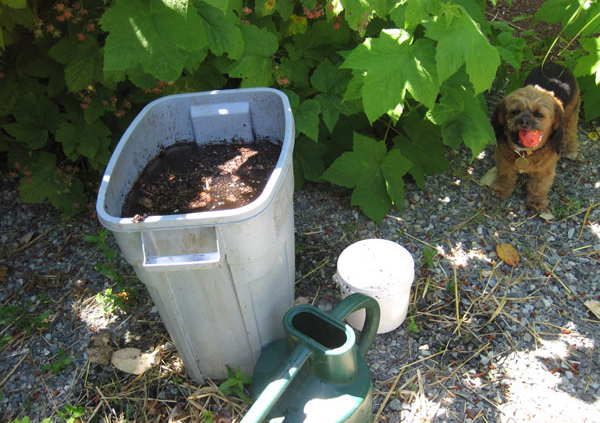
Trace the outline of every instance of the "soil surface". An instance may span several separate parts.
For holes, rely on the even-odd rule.
[[[281,150],[280,146],[266,140],[258,140],[251,143],[220,143],[199,145],[193,142],[180,142],[166,148],[151,160],[135,182],[127,197],[122,210],[122,217],[134,216],[134,220],[140,220],[150,215],[167,215],[236,208],[249,204],[261,194],[277,163]]]

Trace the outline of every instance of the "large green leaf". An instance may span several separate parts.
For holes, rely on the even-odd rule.
[[[340,104],[342,101],[342,95],[352,76],[351,71],[346,69],[340,69],[334,66],[330,61],[326,60],[315,69],[310,79],[312,87],[322,92],[316,96],[315,100],[320,103],[323,120],[330,132],[332,132],[339,118],[341,110]]]
[[[209,4],[214,7],[220,10],[225,14],[229,10],[230,6],[229,4],[230,0],[201,0],[205,3]]]
[[[393,203],[397,207],[399,211],[402,211],[404,195],[404,183],[403,176],[412,168],[413,164],[411,160],[404,156],[400,150],[396,149],[392,149],[387,155],[384,161],[381,165],[381,170],[386,182],[387,192]]]
[[[441,126],[444,143],[455,150],[463,143],[471,149],[474,157],[480,153],[487,144],[495,141],[495,135],[487,115],[487,111],[480,97],[475,95],[465,87],[447,86],[442,91],[441,99],[428,114],[429,119],[436,124]]]
[[[103,80],[103,58],[101,54],[100,47],[95,37],[89,36],[82,41],[77,40],[67,37],[62,38],[49,50],[48,54],[57,61],[65,65],[64,71],[66,84],[70,92],[75,92],[83,90],[89,85],[93,85],[98,82]]]
[[[373,122],[383,114],[387,114],[396,121],[402,113],[407,90],[417,100],[428,107],[432,107],[434,103],[439,90],[434,58],[435,50],[430,40],[420,39],[411,44],[412,39],[406,31],[398,29],[382,31],[379,38],[370,38],[350,52],[340,67],[366,71],[362,73],[354,72],[354,78],[362,79],[363,85],[361,90],[364,109],[369,121]]]
[[[305,59],[291,61],[288,57],[282,57],[279,61],[277,76],[287,78],[291,87],[292,85],[295,90],[300,90],[310,88],[309,75],[311,68],[307,60]]]
[[[56,191],[55,181],[56,173],[56,164],[57,160],[55,155],[47,152],[41,152],[29,163],[28,170],[31,173],[21,178],[19,191],[21,200],[26,203],[41,203],[47,199],[49,194]]]
[[[577,76],[584,76],[591,75],[595,76],[596,85],[600,83],[600,38],[589,38],[580,43],[583,49],[588,52],[588,55],[581,57],[578,61],[573,73]]]
[[[258,17],[264,17],[273,14],[277,10],[277,6],[278,0],[255,0],[255,12]]]
[[[588,76],[578,79],[579,84],[582,92],[582,97],[586,122],[589,122],[594,119],[600,117],[600,85],[596,84],[593,76]]]
[[[597,34],[600,27],[600,22],[597,18],[600,13],[600,4],[596,1],[564,0],[546,0],[535,15],[535,20],[551,23],[561,23],[564,30],[564,36],[569,39],[572,39],[579,36],[585,37],[591,35]]]
[[[292,61],[307,60],[311,65],[311,67],[315,67],[321,62],[323,57],[330,57],[334,55],[348,43],[351,34],[347,25],[342,21],[339,28],[337,30],[332,23],[325,20],[317,20],[305,34],[297,34],[292,38],[293,42],[284,44],[289,56]]]
[[[487,38],[481,31],[478,25],[465,10],[462,6],[454,5],[447,5],[445,10],[438,19],[425,24],[427,36],[438,42],[435,57],[437,64],[437,73],[441,83],[457,72],[464,64],[476,94],[482,92],[490,87],[495,77],[497,68],[500,64],[499,52],[490,44]]]
[[[65,153],[70,159],[75,161],[79,156],[83,156],[89,159],[96,169],[99,164],[107,164],[102,162],[106,157],[106,152],[110,143],[111,130],[99,119],[88,125],[84,120],[77,121],[73,123],[69,122],[62,123],[56,132],[56,139],[63,144],[63,149]]]
[[[407,172],[411,165],[410,161],[403,156],[398,150],[387,153],[387,148],[384,141],[378,142],[368,137],[354,133],[353,152],[347,152],[338,157],[324,173],[323,178],[328,181],[341,186],[354,189],[351,199],[351,204],[358,206],[371,219],[379,224],[393,203],[401,208],[404,186],[402,176]]]
[[[367,26],[373,17],[374,8],[370,3],[372,2],[365,0],[341,0],[341,4],[343,5],[345,11],[344,15],[346,20],[351,28],[359,32],[360,35],[364,35]]]
[[[310,80],[313,87],[321,92],[325,92],[343,94],[343,88],[351,76],[351,72],[346,69],[341,69],[333,65],[329,60],[325,60],[314,70]]]
[[[233,77],[238,77],[243,79],[241,85],[243,87],[247,87],[270,86],[273,81],[273,61],[272,57],[277,51],[279,46],[277,37],[267,29],[249,25],[243,25],[241,28],[245,46],[244,52],[240,60],[233,65],[229,71],[229,75]]]
[[[402,135],[394,138],[394,145],[413,163],[409,171],[420,188],[424,190],[424,176],[428,174],[440,173],[447,169],[448,164],[445,158],[442,139],[441,128],[422,118],[418,112],[414,112],[403,118],[400,123],[406,136]]]
[[[30,149],[34,150],[39,149],[45,146],[48,139],[48,132],[45,127],[35,124],[20,122],[16,122],[12,123],[6,124],[3,127],[9,135],[13,137],[18,142],[25,143]]]
[[[363,176],[352,193],[351,198],[351,206],[359,206],[366,216],[375,222],[380,224],[392,205],[392,202],[387,191],[386,182],[384,177],[380,170],[364,175]]]
[[[440,0],[409,0],[411,1],[398,2],[393,10],[390,11],[390,17],[399,28],[407,29],[414,28],[433,15],[437,14],[440,7]]]
[[[299,188],[302,184],[304,180],[314,181],[318,181],[325,170],[325,168],[322,157],[327,152],[327,146],[323,143],[316,143],[305,136],[300,136],[296,141],[294,147],[294,153],[293,157],[294,161],[295,186]]]
[[[48,139],[49,133],[54,133],[62,120],[58,107],[46,97],[40,97],[34,100],[32,99],[26,99],[18,103],[15,107],[13,111],[16,122],[3,125],[3,128],[18,142],[26,144],[29,149],[34,150],[39,149],[45,146]]]
[[[160,0],[151,0],[147,2],[140,0],[115,0],[100,19],[100,23],[105,31],[109,32],[105,46],[104,71],[125,71],[141,66],[144,71],[161,80],[172,81],[180,76],[185,64],[187,54],[204,48],[207,44],[204,28],[204,22],[192,4],[188,5],[186,15],[182,16],[181,11],[170,8]]]
[[[514,37],[514,31],[509,25],[504,22],[493,22],[492,25],[494,29],[498,32],[497,39],[497,43],[496,47],[501,57],[515,69],[520,69],[524,56],[524,50],[528,47],[525,39]]]
[[[222,11],[210,6],[200,3],[198,11],[202,19],[203,17],[205,30],[209,48],[216,55],[220,55],[226,53],[230,59],[235,60],[240,59],[244,51],[244,40],[240,29],[234,15],[224,15]]]
[[[16,9],[21,9],[26,7],[27,5],[27,0],[0,0],[0,4],[1,3],[9,7]]]
[[[187,14],[189,3],[190,0],[163,0],[161,1],[165,4],[164,5],[178,13],[182,16],[185,17]]]
[[[340,95],[333,95],[324,93],[320,93],[313,99],[320,104],[320,112],[324,122],[330,132],[333,131],[339,119],[341,111],[340,102],[341,104],[342,98]]]
[[[321,111],[321,106],[318,101],[311,99],[307,99],[300,104],[294,111],[294,115],[296,130],[297,133],[303,133],[315,141],[318,141],[319,129],[319,115]]]
[[[87,203],[84,184],[75,174],[57,169],[57,158],[54,154],[44,151],[31,153],[25,149],[11,148],[8,154],[10,163],[19,163],[24,175],[20,178],[19,193],[21,201],[28,203],[41,203],[49,199],[55,208],[68,215],[73,215],[84,209]]]

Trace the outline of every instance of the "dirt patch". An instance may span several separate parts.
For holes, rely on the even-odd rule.
[[[535,20],[535,15],[545,2],[547,0],[524,0],[512,1],[511,5],[504,1],[498,1],[495,7],[487,0],[487,19],[494,21],[500,20],[507,23],[515,29],[517,36],[523,36],[527,34],[541,41],[547,38],[551,41],[560,34],[562,28],[560,24],[549,24],[546,22],[540,22]],[[542,42],[540,47],[544,50],[549,44]],[[532,48],[535,50],[536,46],[532,44]]]
[[[147,165],[134,184],[127,197],[122,210],[122,216],[140,220],[150,215],[167,215],[238,208],[250,203],[261,194],[278,161],[282,147],[266,140],[258,140],[250,143],[231,143],[227,142],[199,145],[193,142],[181,142],[165,148],[153,159]]]

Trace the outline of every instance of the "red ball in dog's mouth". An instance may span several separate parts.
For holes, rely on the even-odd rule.
[[[535,147],[540,143],[542,136],[542,132],[538,130],[521,130],[519,133],[519,138],[522,145],[527,148],[531,148]]]

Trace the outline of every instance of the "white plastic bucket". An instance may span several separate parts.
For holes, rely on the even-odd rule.
[[[100,188],[97,203],[97,212],[101,223],[113,233],[125,258],[133,267],[138,277],[146,286],[183,360],[187,373],[200,382],[206,377],[220,379],[227,378],[226,365],[250,375],[264,346],[284,336],[281,324],[283,314],[294,305],[294,265],[293,180],[292,155],[294,140],[294,123],[288,99],[281,91],[265,88],[206,92],[168,96],[149,103],[133,121],[120,140],[106,169]],[[256,137],[281,142],[282,150],[278,162],[261,195],[248,205],[234,209],[163,216],[151,216],[136,224],[132,217],[120,217],[125,198],[136,179],[146,165],[161,149],[179,141],[195,140],[199,144],[229,139],[252,142]]]
[[[380,307],[381,316],[377,334],[386,333],[399,327],[406,317],[410,296],[410,289],[414,279],[414,261],[409,252],[402,246],[392,241],[380,239],[367,239],[355,243],[346,248],[340,255],[337,262],[337,271],[334,277],[335,282],[339,284],[342,299],[354,293],[360,293],[376,299]],[[365,317],[365,310],[360,310],[347,317],[348,323],[357,330],[362,330]]]

